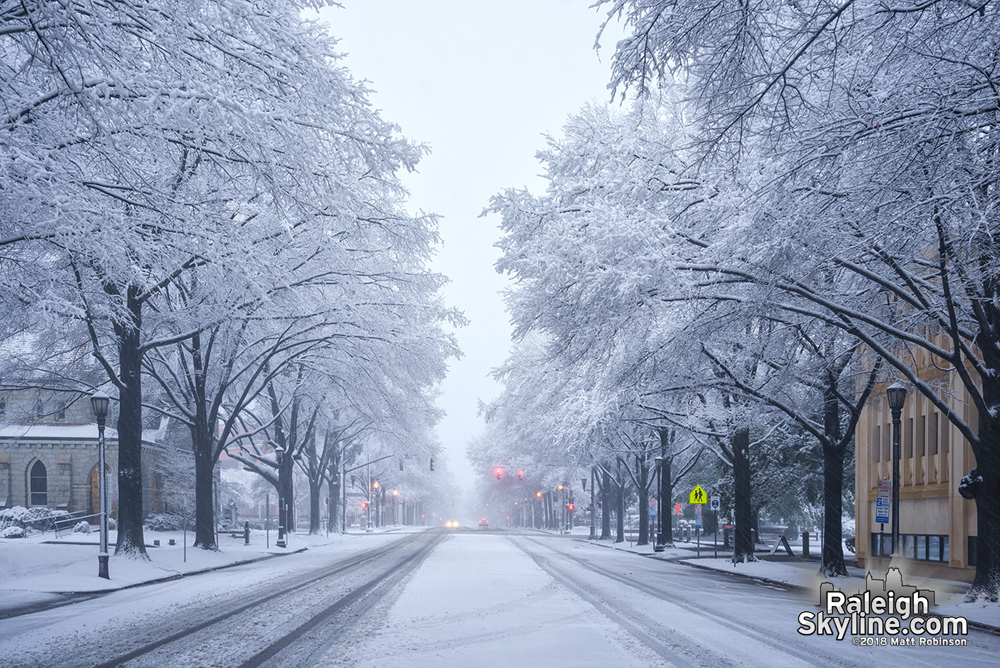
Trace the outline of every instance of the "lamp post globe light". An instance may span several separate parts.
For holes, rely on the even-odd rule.
[[[276,458],[278,470],[278,537],[276,542],[276,546],[282,548],[286,548],[286,519],[284,491],[283,468],[283,462],[284,448],[280,445],[275,445],[274,449],[276,454]]]
[[[897,381],[885,389],[892,418],[893,433],[892,458],[892,489],[891,512],[892,549],[891,558],[895,558],[902,554],[899,548],[899,478],[901,413],[904,406],[907,390],[903,384]]]
[[[92,409],[96,419],[98,428],[99,506],[100,518],[99,577],[109,580],[108,525],[106,494],[105,434],[105,426],[109,408],[110,398],[105,392],[97,391],[91,397]]]

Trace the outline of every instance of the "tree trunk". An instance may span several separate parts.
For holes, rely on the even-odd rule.
[[[638,491],[639,503],[639,533],[637,545],[643,546],[648,545],[649,541],[650,510],[649,505],[649,472],[647,462],[643,459],[639,459],[639,487]]]
[[[310,512],[309,523],[309,535],[315,535],[321,533],[321,514],[320,505],[321,481],[310,476],[309,481]]]
[[[601,519],[601,529],[600,540],[610,540],[611,536],[611,512],[612,496],[610,488],[610,476],[607,470],[602,468],[601,503],[602,508]]]
[[[997,420],[981,415],[979,421],[979,446],[974,451],[976,462],[977,475],[982,477],[982,483],[977,487],[975,499],[977,515],[976,573],[966,599],[970,602],[978,599],[997,602],[1000,595],[1000,427]],[[1000,383],[984,379],[983,395],[988,406],[997,406],[1000,402]]]
[[[831,378],[824,397],[824,431],[828,441],[823,444],[824,474],[824,524],[821,573],[826,577],[849,576],[844,561],[842,538],[843,461],[845,444],[841,442],[840,413],[840,405],[835,390],[836,379]]]
[[[625,485],[621,470],[621,462],[620,459],[618,463],[619,469],[618,483],[616,486],[616,533],[615,543],[625,542],[624,534],[625,496]]]
[[[284,507],[279,509],[279,513],[283,514],[283,518],[286,535],[293,533],[295,528],[294,521],[294,507],[293,476],[294,471],[292,458],[286,455],[282,458],[281,465],[281,472],[279,478],[279,482],[282,486],[282,495]]]
[[[126,292],[126,304],[129,320],[123,323],[116,321],[114,327],[118,341],[119,363],[119,378],[123,385],[119,392],[119,410],[117,424],[118,446],[118,481],[117,538],[115,555],[127,555],[148,559],[144,544],[143,523],[142,448],[142,405],[140,336],[141,328],[141,304],[138,300],[138,288],[129,285]]]
[[[659,433],[663,463],[659,474],[661,478],[663,507],[658,510],[662,521],[664,544],[673,547],[672,532],[672,519],[673,515],[672,498],[672,492],[673,486],[671,466],[673,456],[669,452],[671,431],[660,428]]]
[[[210,455],[206,455],[203,448],[195,447],[195,498],[196,508],[195,539],[194,546],[210,550],[217,550],[214,516],[214,496],[213,492],[214,480],[214,460]],[[205,438],[205,434],[200,434],[197,438]]]
[[[839,446],[823,446],[824,474],[824,530],[822,550],[822,565],[820,571],[825,577],[848,576],[844,559],[842,541],[842,504],[843,482],[843,451]]]
[[[751,530],[753,523],[753,514],[751,504],[751,476],[749,454],[750,433],[748,428],[742,427],[734,431],[731,438],[733,457],[735,523],[733,563],[755,561],[754,550],[754,541]]]
[[[333,533],[339,530],[340,508],[340,488],[339,471],[335,459],[328,481],[328,499],[329,503],[327,527],[328,532]]]

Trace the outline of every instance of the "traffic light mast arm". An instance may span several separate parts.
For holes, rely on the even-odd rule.
[[[344,469],[343,473],[348,473],[364,468],[373,464],[389,458],[395,457],[398,455],[393,454],[391,455],[387,455],[374,460],[371,460],[365,463],[358,466],[352,468]]]

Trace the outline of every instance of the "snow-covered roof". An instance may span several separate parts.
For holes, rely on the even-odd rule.
[[[13,424],[0,424],[0,440],[64,441],[97,440],[98,432],[96,423],[88,424],[71,424],[64,425],[42,424],[31,425]],[[158,442],[149,438],[150,435],[155,436],[159,434],[154,430],[150,433],[144,430],[142,442],[149,445],[160,446]],[[108,427],[105,431],[105,439],[110,440],[117,440],[118,436],[116,429]]]
[[[9,439],[24,439],[41,440],[48,439],[71,440],[82,440],[97,439],[98,431],[96,423],[88,424],[57,425],[49,424],[26,425],[14,424],[8,424],[0,425],[0,438]],[[106,439],[117,439],[117,431],[112,428],[105,428],[105,435]]]

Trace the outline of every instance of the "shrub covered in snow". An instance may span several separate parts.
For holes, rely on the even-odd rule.
[[[165,513],[151,513],[144,519],[144,529],[152,531],[179,531],[184,529],[184,517],[180,515]]]
[[[24,529],[20,527],[14,526],[9,526],[0,530],[0,538],[23,538],[25,534]]]
[[[26,508],[21,506],[16,506],[0,511],[0,529],[11,527],[16,527],[41,531],[51,530],[57,520],[69,517],[68,511],[41,507]]]
[[[856,531],[854,518],[848,517],[844,517],[842,521],[842,537],[845,545],[852,553],[856,553]]]
[[[85,521],[80,521],[75,525],[73,529],[73,533],[89,534],[91,531],[91,527],[89,523]]]
[[[109,531],[113,531],[117,530],[117,522],[115,518],[109,517],[108,518],[107,522]]]

